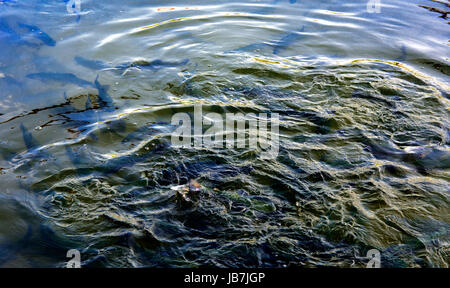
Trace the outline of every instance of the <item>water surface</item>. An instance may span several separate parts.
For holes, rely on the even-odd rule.
[[[448,267],[450,234],[449,169],[450,165],[449,84],[449,21],[439,13],[418,5],[448,10],[448,2],[383,0],[380,13],[368,13],[366,1],[263,0],[259,1],[81,1],[81,10],[69,14],[66,1],[0,1],[0,267],[65,267],[67,250],[79,249],[83,267],[271,267],[320,266],[365,267],[367,250],[379,249],[383,267]],[[181,149],[171,145],[171,117],[177,112],[190,112],[200,103],[205,113],[280,113],[280,147],[277,159],[261,159],[259,149]],[[200,194],[188,206],[179,195],[192,179],[199,183]]]

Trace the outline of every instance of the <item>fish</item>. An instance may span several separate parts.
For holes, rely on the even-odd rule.
[[[5,19],[0,19],[0,31],[4,33],[7,38],[9,42],[20,45],[32,46],[33,47],[38,47],[42,44],[49,46],[55,46],[56,42],[53,38],[37,26],[25,24],[26,23],[17,22],[15,26],[18,29],[13,29],[8,23]],[[28,39],[34,39],[38,41],[38,43],[28,41]]]
[[[4,40],[1,42],[9,43],[9,44],[29,46],[36,47],[39,45],[35,44],[34,44],[23,39],[16,31],[12,29],[8,23],[3,19],[0,19],[0,40]]]
[[[186,65],[189,61],[189,59],[185,59],[178,62],[174,62],[159,60],[159,59],[151,61],[141,60],[130,62],[123,63],[116,66],[115,67],[98,60],[91,60],[78,56],[77,55],[74,59],[76,63],[86,68],[93,70],[114,70],[123,71],[132,68],[144,69],[148,69],[154,72],[156,72],[164,68],[168,68]]]
[[[97,100],[98,105],[94,107],[89,96],[87,99],[85,105],[85,109],[81,111],[65,111],[60,114],[65,118],[70,121],[69,123],[72,129],[74,129],[80,132],[84,135],[88,134],[92,130],[86,129],[86,125],[93,124],[106,119],[104,115],[107,113],[115,111],[116,107],[114,104],[114,101],[108,93],[109,86],[101,84],[98,79],[100,75],[97,75],[93,86],[97,89],[98,93],[98,102]],[[120,126],[123,132],[125,125],[122,120],[119,121],[112,121],[116,124],[116,128]],[[93,134],[89,134],[89,137],[94,140],[98,140],[97,136]],[[72,128],[75,123],[76,128]]]
[[[190,61],[187,59],[185,59],[178,62],[172,62],[168,61],[156,60],[150,62],[144,61],[140,61],[131,63],[129,68],[134,67],[136,67],[140,69],[149,69],[154,72],[164,68],[168,68],[187,65],[186,64]]]
[[[102,120],[102,116],[97,113],[98,111],[93,108],[89,108],[89,109],[81,111],[72,111],[63,115],[63,116],[68,122],[64,125],[69,128],[72,133],[77,133],[77,134],[86,136],[94,141],[98,141],[98,136],[93,133],[91,133],[93,129],[89,129],[88,125],[89,126]]]
[[[407,55],[406,46],[403,44],[401,48],[401,56],[395,59],[395,61],[402,62],[406,61]]]
[[[44,82],[58,82],[66,84],[74,84],[83,87],[93,87],[94,85],[90,82],[79,78],[73,74],[69,73],[58,73],[48,72],[44,72],[42,73],[34,73],[26,75],[26,77],[31,79],[38,80]]]
[[[98,80],[99,76],[98,74],[94,83],[95,88],[98,90],[98,95],[100,102],[100,107],[101,109],[108,108],[107,111],[111,111],[115,110],[113,99],[111,98],[107,92],[110,86],[106,85],[101,85]]]
[[[27,149],[27,153],[31,153],[31,159],[49,159],[50,155],[44,151],[39,149],[41,146],[39,142],[34,138],[31,132],[29,132],[27,128],[21,122],[20,126],[21,132],[22,130],[22,135],[25,145]]]
[[[293,114],[307,119],[307,120],[315,125],[314,133],[315,131],[315,133],[324,135],[329,133],[336,129],[339,125],[335,118],[333,117],[322,115],[316,112],[312,111],[302,111],[298,112],[293,112]]]
[[[92,161],[92,157],[89,157],[89,155],[86,151],[85,146],[81,146],[83,147],[78,149],[74,149],[69,145],[68,144],[65,148],[67,156],[70,161],[75,169],[75,173],[80,177],[83,177],[86,173],[90,173],[90,168],[93,164]]]
[[[0,19],[0,31],[4,32],[5,33],[11,34],[15,34],[15,32],[6,21],[5,19]]]
[[[271,49],[273,54],[277,55],[283,50],[288,48],[288,46],[304,37],[305,25],[300,30],[290,33],[284,36],[279,40],[270,42],[256,43],[252,44],[226,52],[226,53],[241,52],[258,52],[263,51],[266,49]]]
[[[24,24],[19,22],[18,26],[25,29],[31,36],[39,40],[43,43],[48,46],[56,46],[56,41],[50,36],[39,28],[39,27],[32,25]]]
[[[253,44],[252,44],[239,48],[229,51],[227,51],[227,53],[240,52],[259,52],[265,49],[267,49],[272,47],[270,44],[266,43],[255,43]]]
[[[38,142],[36,141],[32,135],[25,127],[22,122],[22,125],[21,123],[20,128],[22,132],[23,139],[27,149],[28,149],[28,152],[30,152],[40,146]]]
[[[305,31],[305,26],[303,26],[300,30],[290,33],[283,37],[275,43],[271,44],[273,47],[273,54],[277,55],[283,50],[288,48],[288,46],[297,41],[303,38],[304,36],[303,32]]]
[[[99,70],[110,69],[113,67],[109,65],[102,61],[96,60],[90,60],[79,56],[75,56],[74,59],[76,63],[86,68],[93,70]]]
[[[426,175],[432,170],[439,169],[450,169],[450,152],[436,147],[409,147],[402,149],[397,148],[390,144],[377,143],[370,139],[365,139],[361,142],[366,145],[367,150],[373,154],[375,158],[385,160],[395,160],[404,162],[414,166],[419,173]]]
[[[99,119],[97,112],[93,106],[89,96],[85,104],[85,109],[80,111],[76,110],[69,110],[65,109],[64,111],[60,113],[65,118],[71,122],[76,122],[81,124],[79,125],[82,125],[94,123],[98,121]]]

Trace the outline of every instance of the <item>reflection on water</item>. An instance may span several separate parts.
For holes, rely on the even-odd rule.
[[[382,1],[381,13],[368,13],[366,1],[215,1],[176,2],[158,1],[148,5],[138,1],[81,1],[81,5],[68,7],[68,1],[0,1],[0,267],[65,267],[67,250],[79,249],[83,267],[258,267],[325,266],[365,267],[367,250],[379,249],[383,267],[449,267],[449,176],[450,158],[448,25],[446,1]],[[279,113],[280,150],[277,159],[262,159],[259,150],[180,148],[171,146],[172,116],[179,112],[191,113],[201,103],[204,113]]]

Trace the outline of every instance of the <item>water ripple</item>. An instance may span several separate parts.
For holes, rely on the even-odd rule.
[[[414,3],[399,1],[383,4],[381,13],[367,13],[365,3],[334,1],[262,1],[173,4],[160,1],[151,5],[135,1],[102,3],[84,0],[78,23],[59,0],[40,7],[37,0],[30,2],[40,17],[25,13],[20,3],[1,4],[0,17],[0,83],[0,181],[4,188],[0,195],[0,266],[64,267],[67,249],[80,249],[85,267],[253,267],[322,266],[363,267],[368,263],[364,253],[373,248],[381,250],[383,267],[448,267],[450,139],[447,22]],[[171,144],[172,116],[178,112],[191,113],[200,104],[204,113],[279,113],[279,155],[274,159],[262,159],[260,149],[235,149],[179,148]],[[46,34],[28,32],[31,23]]]

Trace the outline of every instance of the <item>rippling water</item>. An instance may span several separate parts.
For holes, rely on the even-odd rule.
[[[366,267],[368,249],[380,250],[382,267],[448,267],[450,262],[449,173],[450,162],[449,87],[449,31],[446,16],[449,1],[381,1],[381,13],[368,13],[366,1],[261,0],[233,2],[223,1],[81,1],[80,10],[64,1],[0,1],[0,267],[65,267],[67,250],[79,249],[83,267],[258,267],[320,266]],[[171,117],[178,112],[190,112],[197,103],[207,112],[279,113],[280,145],[277,159],[262,159],[259,150],[179,148],[171,145]],[[192,179],[200,192],[191,199],[182,198]]]

